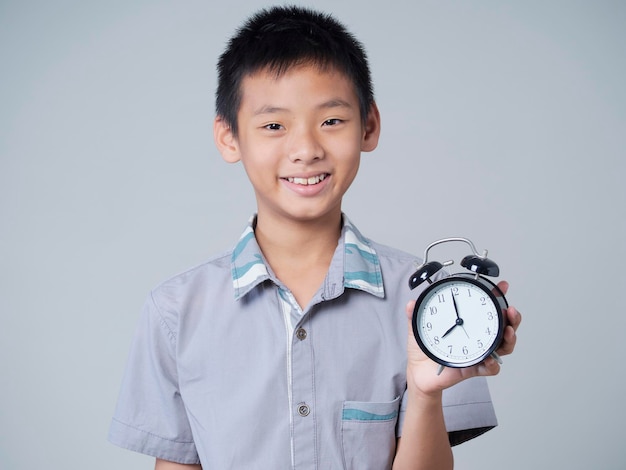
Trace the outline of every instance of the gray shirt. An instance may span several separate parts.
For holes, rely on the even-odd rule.
[[[418,260],[413,256],[365,239],[345,216],[342,234],[325,280],[310,304],[302,310],[288,290],[266,264],[254,236],[253,218],[234,249],[165,282],[153,290],[146,301],[132,346],[115,413],[108,440],[123,447],[178,463],[201,463],[204,469],[390,469],[397,439],[401,434],[405,408],[407,321],[404,311],[406,302],[420,294],[407,286]],[[473,437],[497,425],[485,379],[470,379],[444,392],[444,414],[453,444]]]

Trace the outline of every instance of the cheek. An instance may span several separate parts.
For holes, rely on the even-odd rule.
[[[359,136],[357,135],[350,135],[341,139],[337,139],[330,143],[327,148],[332,148],[335,155],[336,155],[337,161],[350,167],[354,166],[358,167],[360,159],[361,152]]]
[[[338,163],[344,170],[347,176],[353,179],[356,175],[358,171],[360,164],[360,160],[361,156],[360,149],[354,147],[346,145],[342,150],[341,148],[339,154]]]
[[[253,141],[249,141],[241,147],[241,160],[247,172],[252,172],[256,171],[261,172],[272,167],[276,160],[276,156],[279,154],[276,148],[266,141],[257,139]]]

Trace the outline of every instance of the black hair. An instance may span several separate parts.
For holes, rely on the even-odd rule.
[[[311,63],[323,70],[333,68],[342,73],[352,81],[359,100],[361,119],[365,122],[374,98],[370,72],[366,53],[361,43],[339,22],[330,15],[302,7],[294,6],[278,6],[261,10],[249,18],[230,40],[218,61],[218,83],[216,95],[216,113],[228,124],[235,135],[237,134],[237,116],[241,101],[241,83],[244,77],[262,70],[267,70],[279,76],[294,66]]]

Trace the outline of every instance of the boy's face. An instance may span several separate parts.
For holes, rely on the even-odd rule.
[[[241,87],[242,100],[238,114],[238,133],[236,137],[219,117],[215,123],[215,136],[217,145],[225,159],[230,162],[242,161],[256,194],[259,217],[279,217],[302,221],[312,221],[322,217],[340,215],[343,196],[356,176],[362,151],[371,151],[377,146],[380,124],[377,108],[374,104],[364,126],[360,115],[358,99],[351,82],[344,75],[333,70],[323,71],[314,66],[304,65],[292,68],[279,77],[264,70],[243,79]]]

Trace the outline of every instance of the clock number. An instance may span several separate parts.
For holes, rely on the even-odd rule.
[[[487,316],[488,320],[493,320],[494,316],[493,318],[493,312],[489,311],[488,313],[487,311]]]
[[[464,346],[462,349],[463,354],[467,356],[468,352],[469,352],[467,346]]]
[[[478,340],[477,341],[477,346],[479,349],[483,349],[484,345],[480,339]]]
[[[429,311],[430,311],[430,315],[434,315],[437,314],[437,307],[435,306],[430,306]]]
[[[487,305],[486,303],[486,299],[485,297],[481,297],[480,300],[482,306],[483,304],[483,306]]]
[[[489,336],[491,336],[492,335],[490,327],[487,327],[486,331],[484,332]]]
[[[427,331],[431,331],[432,329],[432,324],[431,322],[427,322],[426,325],[426,327]]]
[[[452,287],[452,289],[453,295],[458,296],[459,294],[459,288],[456,286]]]
[[[445,303],[445,295],[443,294],[438,294],[438,299],[439,303]]]
[[[433,339],[433,341],[435,345],[439,345],[440,341],[439,337],[437,336],[436,335]]]
[[[453,347],[452,345],[448,345],[449,353],[449,355],[452,355]]]
[[[468,293],[468,297],[472,297],[472,293],[470,288],[467,289]]]

